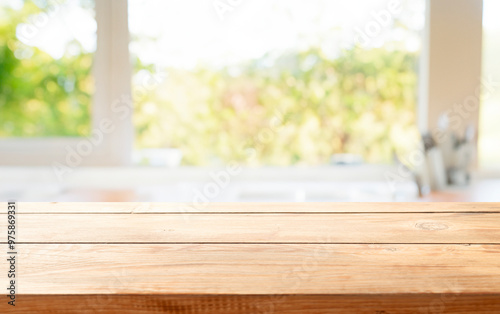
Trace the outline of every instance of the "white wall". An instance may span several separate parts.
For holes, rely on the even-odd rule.
[[[473,123],[477,128],[479,108],[476,95],[481,84],[482,26],[482,0],[427,0],[427,13],[426,26],[420,72],[419,126],[421,130],[432,131],[437,127],[439,116],[449,110],[450,125],[458,130],[463,131],[468,124]]]

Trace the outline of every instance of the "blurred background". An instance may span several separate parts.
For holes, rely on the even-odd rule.
[[[204,204],[211,201],[494,201],[500,200],[500,65],[495,59],[500,53],[500,2],[493,0],[356,0],[352,1],[314,0],[229,1],[225,0],[109,0],[0,0],[0,199],[24,201],[177,201]],[[421,137],[430,134],[436,145],[428,146]]]

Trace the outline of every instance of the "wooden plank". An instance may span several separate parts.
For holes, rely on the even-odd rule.
[[[209,203],[205,204],[192,202],[193,203],[135,203],[131,202],[121,203],[83,202],[67,203],[21,202],[18,206],[18,214],[45,213],[169,213],[177,214],[184,213],[200,214],[215,213],[310,213],[314,212],[329,213],[373,213],[377,212],[384,213],[397,213],[450,212],[485,212],[500,213],[500,203],[451,203],[446,202],[440,203],[326,203]],[[0,213],[6,213],[7,205],[4,201],[0,206]]]
[[[209,204],[206,211],[179,210],[179,204],[161,203],[19,203],[17,222],[17,313],[70,312],[145,313],[162,311],[177,313],[500,313],[500,212],[498,203],[478,204],[338,203],[266,204],[260,203],[238,204]],[[5,212],[7,205],[3,203],[0,219],[0,230],[4,230],[7,222]],[[6,301],[0,304],[0,312],[12,312]],[[4,260],[8,257],[4,250],[0,256]]]
[[[177,314],[216,313],[223,314],[256,313],[293,313],[299,314],[306,313],[316,314],[323,313],[337,314],[342,313],[378,314],[398,313],[402,314],[427,313],[483,314],[500,313],[500,295],[456,294],[405,294],[401,295],[385,294],[375,295],[184,295],[180,296],[160,295],[23,295],[18,297],[18,304],[14,310],[12,306],[5,309],[7,313],[53,313],[57,312],[70,313],[105,313],[128,314],[156,313],[160,312]],[[4,309],[1,305],[0,308],[4,314]]]
[[[397,213],[375,214],[267,214],[98,214],[30,214],[18,215],[18,242],[27,243],[149,243],[309,243],[500,243],[500,214],[492,213],[459,213],[407,214]],[[8,219],[2,218],[0,222],[0,229],[5,228]],[[0,239],[5,244],[6,238]]]
[[[481,294],[500,294],[500,245],[390,245],[284,244],[135,244],[121,245],[103,244],[19,244],[18,249],[19,280],[18,295],[37,294],[170,294],[174,295],[191,294],[359,294],[422,294],[426,293]],[[6,253],[2,253],[2,259],[6,258]]]

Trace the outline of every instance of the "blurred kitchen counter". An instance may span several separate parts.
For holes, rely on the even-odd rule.
[[[144,167],[122,168],[78,168],[59,179],[52,169],[40,167],[0,167],[0,200],[59,202],[82,201],[125,202],[196,202],[200,203],[215,202],[374,202],[411,201],[478,202],[500,202],[500,175],[497,179],[491,173],[487,176],[477,176],[469,186],[448,188],[442,191],[433,192],[419,199],[415,184],[408,179],[390,183],[387,179],[387,173],[394,173],[395,169],[390,166],[358,165],[360,166],[331,166],[303,168],[242,168],[236,173],[229,173],[227,167],[215,169],[191,168],[148,168]]]

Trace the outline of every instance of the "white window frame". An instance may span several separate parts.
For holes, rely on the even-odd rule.
[[[420,75],[419,98],[417,107],[419,128],[428,130],[435,128],[439,115],[471,93],[477,88],[481,71],[482,0],[426,0],[426,23],[423,39],[423,49],[420,64]],[[131,65],[129,53],[128,8],[127,0],[95,0],[96,19],[98,27],[97,34],[97,48],[94,58],[94,74],[96,87],[92,107],[92,130],[98,130],[101,122],[107,118],[114,124],[114,131],[105,135],[101,144],[95,146],[91,154],[82,159],[80,166],[124,166],[131,165],[134,132],[132,122],[132,103],[127,104],[123,99],[131,99]],[[64,165],[68,156],[67,147],[76,150],[85,138],[49,137],[51,138],[12,138],[0,140],[0,166],[14,165],[21,166],[46,166],[58,162]],[[465,67],[447,62],[447,54],[459,55],[469,58],[472,54],[471,66]],[[469,118],[467,122],[478,124],[478,113]],[[128,105],[128,114],[124,117],[124,109]],[[120,106],[120,111],[114,110],[115,106]],[[461,89],[456,89],[457,82]],[[463,70],[456,71],[457,66]],[[471,16],[465,20],[463,16]],[[448,32],[452,32],[447,36],[443,36]]]
[[[92,133],[89,138],[81,137],[51,137],[29,138],[12,138],[0,139],[0,166],[51,166],[55,163],[66,166],[126,166],[131,164],[133,135],[132,116],[132,103],[123,100],[130,99],[131,91],[131,65],[128,48],[129,40],[127,8],[127,0],[95,0],[95,7],[97,27],[97,48],[94,55],[93,74],[96,87],[91,106],[92,110]],[[75,158],[73,151],[82,158]],[[107,123],[105,130],[102,123]],[[109,132],[112,126],[113,131]]]

